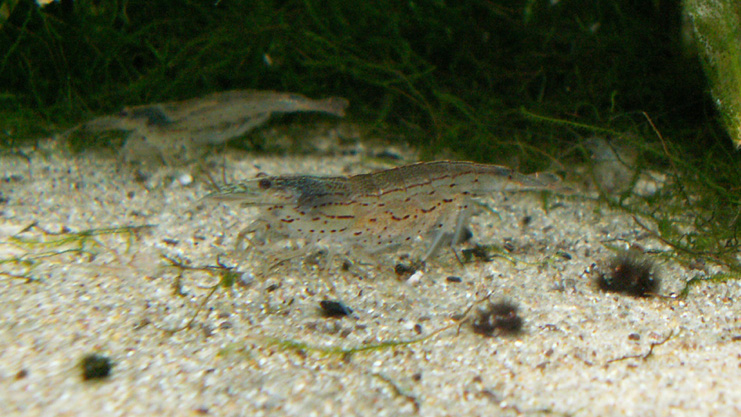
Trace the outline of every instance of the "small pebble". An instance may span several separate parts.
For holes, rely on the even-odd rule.
[[[497,333],[514,334],[519,332],[522,328],[523,322],[522,318],[517,315],[517,305],[506,301],[495,303],[488,303],[485,307],[478,310],[476,318],[473,320],[472,327],[474,332],[486,336],[493,336]]]
[[[187,186],[193,183],[193,177],[189,174],[182,174],[177,177],[177,182],[182,186]]]
[[[347,316],[352,314],[353,310],[346,306],[340,301],[324,300],[320,301],[321,312],[323,317],[330,318],[339,318]]]
[[[95,354],[89,354],[84,356],[80,363],[82,370],[82,374],[83,380],[103,379],[109,376],[113,365],[112,361],[106,356],[93,353]]]
[[[395,265],[394,269],[395,273],[399,276],[411,276],[412,274],[416,272],[416,270],[414,266],[401,263],[399,263]]]

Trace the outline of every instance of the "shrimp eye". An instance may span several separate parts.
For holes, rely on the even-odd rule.
[[[271,181],[269,179],[265,178],[258,181],[258,186],[259,188],[264,190],[269,189],[272,185]]]

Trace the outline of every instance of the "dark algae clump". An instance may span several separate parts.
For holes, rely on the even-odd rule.
[[[628,251],[619,253],[608,262],[606,270],[600,272],[596,279],[597,286],[601,291],[619,293],[637,297],[644,297],[657,294],[660,288],[660,280],[654,264],[650,259],[644,257],[635,251]]]

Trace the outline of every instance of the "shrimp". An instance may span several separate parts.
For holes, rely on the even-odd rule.
[[[254,234],[260,244],[277,237],[288,239],[303,239],[307,245],[359,248],[369,253],[412,242],[422,236],[432,233],[434,237],[422,260],[427,260],[437,252],[445,241],[444,237],[452,235],[451,246],[460,240],[467,222],[475,207],[474,197],[496,192],[526,190],[552,190],[561,182],[557,176],[545,173],[525,175],[506,167],[468,162],[449,161],[418,163],[378,172],[349,176],[319,176],[301,175],[269,176],[262,174],[256,178],[228,185],[206,198],[237,202],[262,208],[262,215],[246,229],[242,234]]]

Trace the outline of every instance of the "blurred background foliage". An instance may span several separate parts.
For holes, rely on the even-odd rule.
[[[434,154],[453,147],[460,158],[495,161],[499,154],[548,152],[589,133],[589,129],[574,131],[574,124],[546,123],[535,115],[621,132],[645,130],[647,124],[642,112],[647,112],[664,134],[681,140],[687,130],[713,129],[713,116],[697,57],[686,49],[679,1],[611,0],[482,0],[444,1],[440,0],[359,2],[306,0],[214,1],[62,0],[39,7],[32,0],[5,0],[10,12],[0,28],[0,102],[4,116],[3,143],[43,134],[128,105],[188,98],[219,90],[253,88],[301,92],[310,96],[341,95],[350,99],[354,116],[384,128],[400,129],[408,140]],[[691,140],[716,140],[703,134]]]
[[[655,219],[662,237],[691,256],[724,257],[728,264],[736,264],[740,175],[735,152],[711,98],[689,22],[679,0],[383,0],[350,2],[343,0],[59,0],[42,6],[31,0],[0,0],[0,147],[10,148],[64,130],[97,115],[115,112],[124,106],[190,98],[215,91],[249,88],[299,92],[315,98],[337,95],[349,98],[351,119],[419,146],[425,159],[442,156],[513,165],[524,171],[558,169],[591,160],[585,143],[592,137],[618,138],[641,155],[639,162],[681,181],[629,208]],[[679,212],[695,232],[686,233],[672,223]],[[625,199],[610,203],[624,207]]]

